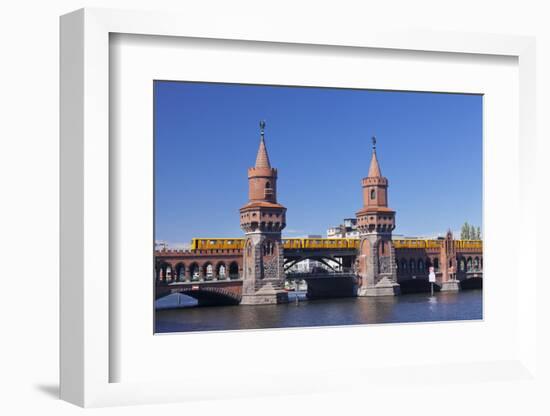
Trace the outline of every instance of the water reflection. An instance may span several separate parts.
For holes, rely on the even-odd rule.
[[[156,332],[177,332],[246,329],[294,327],[329,326],[339,325],[460,320],[482,319],[482,290],[473,290],[454,293],[450,292],[437,292],[433,297],[428,294],[413,294],[394,297],[366,298],[349,298],[313,301],[301,300],[297,305],[293,300],[288,304],[282,305],[199,307],[176,309],[157,309],[156,314]]]

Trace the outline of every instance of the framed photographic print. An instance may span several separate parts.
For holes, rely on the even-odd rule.
[[[536,266],[528,260],[536,219],[528,214],[530,173],[534,167],[534,41],[528,38],[474,34],[434,34],[369,30],[332,32],[247,25],[236,35],[229,22],[206,26],[186,15],[87,9],[61,17],[61,204],[62,208],[61,313],[61,396],[81,406],[148,403],[277,394],[352,391],[365,395],[409,394],[428,387],[443,400],[450,384],[530,380],[534,371]],[[512,217],[518,230],[514,256],[510,256],[507,241]]]

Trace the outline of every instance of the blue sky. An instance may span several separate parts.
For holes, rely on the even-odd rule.
[[[283,234],[290,237],[311,234],[325,234],[328,227],[339,224],[344,217],[353,217],[362,205],[361,178],[367,175],[371,153],[371,135],[377,136],[377,152],[383,175],[389,179],[389,205],[396,210],[396,234],[427,236],[443,233],[448,229],[459,230],[464,221],[481,226],[482,210],[482,96],[474,95],[241,85],[155,81],[155,239],[184,244],[194,237],[241,237],[238,209],[247,201],[247,168],[253,166],[259,142],[259,120],[266,119],[266,142],[272,166],[278,168],[278,201],[287,207],[287,227]]]

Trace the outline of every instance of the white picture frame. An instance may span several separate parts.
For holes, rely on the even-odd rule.
[[[61,340],[61,398],[81,406],[97,406],[167,402],[226,397],[250,397],[257,395],[335,392],[368,386],[371,392],[381,392],[397,378],[401,379],[399,389],[414,389],[427,386],[444,392],[451,380],[474,384],[489,380],[522,381],[536,379],[536,262],[530,261],[529,241],[536,241],[536,216],[529,209],[534,194],[532,178],[535,167],[535,43],[532,37],[458,33],[403,32],[363,28],[332,32],[313,25],[307,32],[298,27],[279,28],[268,24],[259,25],[244,18],[236,32],[234,23],[222,19],[208,25],[187,15],[100,9],[83,9],[61,17]],[[332,48],[359,48],[431,52],[441,55],[466,54],[475,60],[477,55],[509,56],[517,59],[519,94],[518,174],[517,178],[518,204],[510,209],[519,217],[518,253],[517,264],[522,264],[522,280],[530,283],[517,289],[517,335],[517,345],[497,360],[466,361],[456,362],[442,354],[437,361],[395,366],[331,367],[320,371],[328,377],[307,373],[296,379],[298,386],[286,386],[287,374],[260,370],[256,380],[247,379],[245,368],[242,375],[221,375],[213,380],[206,375],[162,383],[152,377],[148,380],[113,382],[112,367],[120,358],[112,348],[112,313],[118,306],[113,304],[113,288],[109,278],[112,268],[110,256],[110,228],[113,224],[110,189],[111,173],[117,168],[110,156],[110,60],[110,34],[119,34],[210,39],[319,46],[328,45]],[[276,343],[282,332],[263,331],[256,337]],[[321,344],[329,332],[310,332],[306,335]],[[356,328],[348,328],[346,335],[359,342]],[[418,330],[411,326],[401,326],[411,337]],[[176,336],[164,339],[165,345],[175,340]],[[254,365],[242,363],[251,370]],[[303,331],[294,330],[294,337]],[[389,331],[380,326],[377,331]],[[229,338],[232,334],[217,334]]]

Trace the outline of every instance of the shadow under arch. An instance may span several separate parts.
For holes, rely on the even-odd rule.
[[[460,286],[461,290],[467,290],[482,289],[483,285],[483,278],[479,277],[474,277],[476,278],[470,278],[460,281]]]
[[[210,287],[202,287],[199,289],[186,288],[174,289],[165,295],[158,297],[160,298],[166,296],[167,294],[180,293],[191,297],[197,300],[199,306],[217,306],[238,305],[241,300],[241,296],[236,294],[231,291],[222,288]]]

